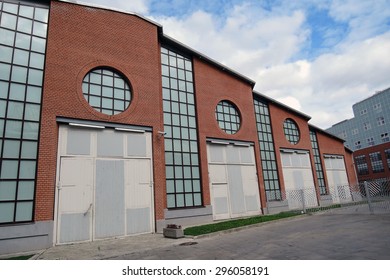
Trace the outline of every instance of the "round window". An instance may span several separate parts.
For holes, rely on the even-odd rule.
[[[217,107],[215,112],[217,121],[221,129],[225,131],[228,134],[234,134],[240,129],[241,121],[240,116],[238,110],[234,104],[230,102],[225,100],[218,103]]]
[[[104,68],[96,68],[88,73],[83,80],[82,87],[83,95],[88,102],[95,110],[108,115],[115,115],[124,111],[129,107],[131,99],[131,92],[129,84],[122,75],[110,69]]]
[[[283,124],[284,132],[285,135],[287,140],[294,145],[298,143],[300,139],[300,134],[298,126],[292,119],[286,119]]]

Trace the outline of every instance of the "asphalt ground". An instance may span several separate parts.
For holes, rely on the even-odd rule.
[[[33,258],[39,260],[79,260],[83,259],[92,260],[98,259],[119,260],[256,260],[390,260],[390,213],[386,212],[378,214],[361,213],[345,209],[341,209],[309,215],[305,215],[212,234],[195,238],[189,237],[178,239],[165,238],[160,234],[147,234],[117,239],[97,241],[79,244],[56,246],[37,253]]]

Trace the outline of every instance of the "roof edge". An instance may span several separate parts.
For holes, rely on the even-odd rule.
[[[312,124],[309,124],[309,128],[315,129],[316,130],[320,132],[337,140],[344,143],[345,142],[346,142],[345,140],[327,131]]]
[[[253,89],[256,83],[255,81],[226,66],[211,58],[190,47],[171,37],[165,34],[161,33],[160,38],[161,42],[164,43],[172,45],[182,51],[192,56],[202,60],[210,64],[211,64],[220,70],[221,70],[228,73],[233,76],[249,84],[252,88]]]
[[[311,116],[308,115],[293,108],[285,104],[278,101],[263,94],[256,91],[253,91],[253,94],[265,99],[270,102],[291,112],[302,117],[307,120],[307,121],[311,119]]]
[[[162,31],[162,25],[146,17],[135,12],[128,11],[120,9],[110,7],[103,5],[95,4],[81,1],[71,0],[56,0],[54,1],[68,3],[77,5],[82,6],[96,8],[111,11],[117,12],[121,13],[135,16],[150,23],[154,25],[159,29],[159,33],[163,32]]]

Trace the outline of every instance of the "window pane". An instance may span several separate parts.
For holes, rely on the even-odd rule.
[[[199,193],[195,193],[194,196],[194,206],[201,206],[202,204],[201,198],[201,194]]]
[[[34,181],[19,181],[18,192],[17,200],[32,200],[34,197]]]
[[[32,30],[32,20],[23,18],[19,18],[17,26],[17,30],[25,33],[29,33],[30,34]]]
[[[21,160],[20,163],[19,178],[22,179],[34,179],[35,177],[35,169],[36,165],[35,161],[25,161]]]
[[[8,95],[9,82],[8,84],[8,82],[4,82],[0,81],[0,98],[2,98],[6,99]]]
[[[28,86],[27,88],[27,92],[26,101],[34,103],[40,103],[41,101],[41,88],[39,87],[32,86]]]
[[[35,8],[35,12],[34,19],[44,22],[48,23],[48,9],[39,8]]]
[[[12,83],[11,82],[10,94],[9,99],[12,100],[24,101],[25,97],[25,89],[26,89],[25,85],[18,84]]]
[[[43,71],[41,70],[29,69],[28,83],[32,85],[34,85],[41,86],[43,81]]]
[[[25,139],[37,140],[38,138],[38,133],[39,127],[38,123],[26,122],[24,122],[24,126],[23,137]]]
[[[16,208],[16,216],[15,220],[16,222],[21,221],[30,221],[32,220],[32,216],[33,202],[18,202]]]
[[[33,18],[34,9],[33,7],[21,5],[19,11],[19,15],[30,18]]]
[[[16,181],[3,181],[1,182],[0,183],[0,201],[13,200],[15,200],[16,190]]]
[[[2,28],[0,28],[0,43],[3,44],[10,46],[13,46],[14,42],[15,34],[15,32],[8,30],[6,30]]]
[[[39,121],[40,117],[40,105],[32,104],[26,104],[25,109],[25,120],[38,121]]]
[[[22,83],[26,83],[27,77],[27,68],[23,67],[13,66],[12,68],[12,72],[11,79],[12,81]]]
[[[6,108],[7,102],[4,100],[0,100],[0,117],[5,117],[6,112]]]
[[[23,116],[23,114],[24,104],[19,102],[14,102],[10,101],[9,103],[8,101],[8,106],[7,117],[10,118],[14,119],[18,119],[22,120]]]
[[[31,50],[34,51],[38,52],[43,53],[45,52],[46,44],[46,40],[41,38],[36,37],[32,37]]]
[[[169,194],[171,195],[167,195],[167,206],[168,208],[172,208],[176,207],[175,202],[175,195]]]
[[[30,49],[30,45],[31,37],[32,36],[20,33],[17,33],[16,36],[15,46],[19,48],[26,49]]]
[[[21,136],[22,127],[22,123],[21,121],[7,120],[6,123],[5,133],[5,137],[10,138],[20,138]]]
[[[185,206],[184,201],[184,194],[178,194],[176,195],[177,207],[183,207]]]
[[[0,63],[0,79],[7,80],[9,80],[11,66],[7,64]]]
[[[2,135],[4,131],[4,120],[0,119],[0,134]],[[3,140],[0,140],[0,148],[2,146]]]
[[[19,158],[20,145],[20,141],[12,140],[4,140],[3,142],[4,146],[3,155],[4,158]]]
[[[0,61],[3,62],[11,63],[12,59],[12,48],[0,45]]]
[[[16,24],[17,18],[15,15],[8,14],[6,13],[2,13],[1,20],[1,24],[0,22],[1,27],[3,27],[14,30],[16,28]]]
[[[186,194],[185,197],[186,201],[185,202],[187,207],[193,206],[193,195],[191,194]]]
[[[47,24],[38,22],[34,22],[33,33],[33,35],[43,37],[45,37],[47,32]]]
[[[18,169],[18,161],[16,160],[4,160],[2,161],[1,174],[1,179],[17,179]]]
[[[18,5],[9,3],[3,3],[3,11],[9,12],[10,13],[17,14],[18,10]]]
[[[13,222],[14,210],[14,203],[0,203],[0,223],[2,223]]]
[[[15,50],[14,58],[12,63],[24,66],[28,66],[29,58],[29,52],[27,51],[16,49]]]
[[[37,154],[37,142],[23,141],[22,143],[21,158],[28,159],[35,159]]]
[[[42,69],[44,68],[44,56],[43,54],[31,53],[30,56],[30,67],[32,67]]]

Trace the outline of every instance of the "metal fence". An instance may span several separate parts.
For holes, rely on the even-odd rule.
[[[373,214],[390,213],[390,178],[363,182],[356,185],[351,185],[333,186],[329,188],[329,193],[318,197],[314,187],[294,190],[289,190],[281,194],[282,199],[279,201],[267,201],[267,209],[268,213],[275,213],[283,211],[295,210],[306,213],[329,210],[330,213],[353,214]]]

